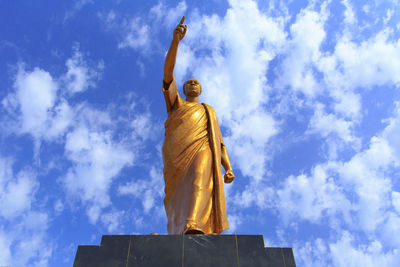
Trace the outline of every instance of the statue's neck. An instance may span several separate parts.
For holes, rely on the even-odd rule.
[[[186,96],[186,101],[194,103],[198,103],[199,101],[199,97],[197,96],[198,97]]]

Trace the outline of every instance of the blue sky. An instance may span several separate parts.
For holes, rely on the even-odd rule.
[[[71,266],[78,244],[99,244],[103,234],[166,234],[166,218],[163,206],[163,186],[161,150],[166,110],[161,90],[164,59],[172,37],[172,32],[182,15],[186,15],[187,33],[179,48],[175,76],[179,86],[188,78],[195,77],[202,83],[203,91],[200,101],[210,104],[216,110],[236,178],[233,183],[225,187],[230,228],[225,234],[263,234],[267,246],[293,246],[297,266],[400,266],[400,90],[400,3],[396,1],[252,1],[248,0],[166,1],[2,1],[0,6],[0,266]]]

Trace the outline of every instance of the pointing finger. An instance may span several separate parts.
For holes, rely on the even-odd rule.
[[[184,20],[185,20],[185,16],[183,16],[179,24],[183,24]]]

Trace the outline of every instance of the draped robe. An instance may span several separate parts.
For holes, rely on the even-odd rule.
[[[221,170],[221,148],[224,144],[214,110],[209,105],[190,102],[183,100],[177,91],[175,79],[169,85],[164,82],[163,91],[167,107],[168,117],[165,123],[165,137],[162,149],[164,168],[165,193],[164,206],[167,214],[169,234],[183,234],[191,229],[208,234],[219,234],[229,227],[226,214],[226,209]]]

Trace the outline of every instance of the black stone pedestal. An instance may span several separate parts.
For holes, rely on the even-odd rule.
[[[211,266],[220,267],[256,267],[260,266],[273,267],[295,267],[295,263],[293,253],[291,248],[264,248],[263,235],[104,235],[102,239],[100,246],[79,246],[76,255],[73,267],[154,267],[158,266],[195,267],[207,267]]]

